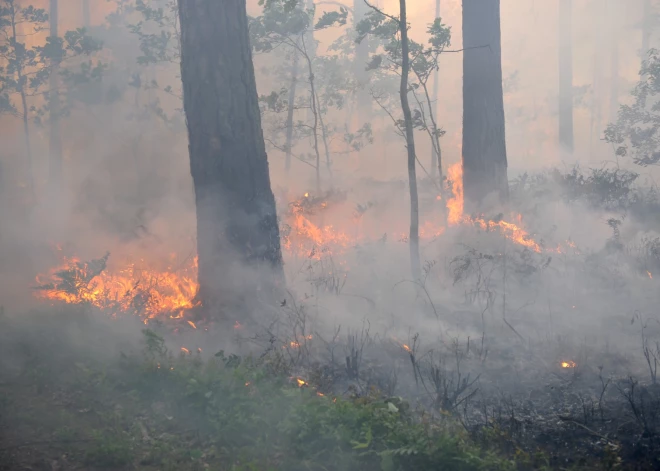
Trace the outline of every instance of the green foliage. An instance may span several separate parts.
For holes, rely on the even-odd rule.
[[[633,105],[624,105],[620,107],[616,123],[609,124],[605,132],[605,141],[616,146],[616,155],[622,157],[631,157],[634,163],[643,166],[653,165],[660,162],[660,103],[660,51],[653,49],[648,52],[648,58],[644,61],[640,72],[641,78],[632,93],[634,100]]]

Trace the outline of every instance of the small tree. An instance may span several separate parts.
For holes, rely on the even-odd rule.
[[[641,79],[632,91],[634,102],[630,105],[621,105],[618,112],[618,117],[616,123],[610,123],[605,131],[605,141],[613,145],[617,156],[622,157],[631,157],[634,163],[642,166],[655,165],[660,162],[660,52],[655,49],[650,49],[647,59],[643,63],[640,73]]]
[[[0,55],[5,65],[0,67],[0,112],[8,113],[21,118],[23,125],[28,173],[28,186],[34,197],[33,159],[30,132],[30,118],[39,120],[44,114],[44,109],[37,106],[39,102],[31,103],[33,99],[43,93],[43,88],[53,73],[58,73],[58,68],[66,59],[84,54],[88,55],[100,49],[100,44],[87,35],[84,29],[66,32],[63,37],[48,36],[43,44],[28,48],[23,39],[26,35],[19,30],[30,25],[33,35],[48,29],[49,16],[44,9],[38,9],[31,5],[21,7],[16,0],[0,0]],[[58,89],[48,89],[47,96],[59,93]],[[62,112],[60,108],[52,118],[58,119]]]

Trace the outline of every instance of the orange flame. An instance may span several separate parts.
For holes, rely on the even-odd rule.
[[[528,232],[515,224],[505,221],[489,221],[479,217],[473,218],[464,214],[464,203],[463,178],[462,162],[457,162],[447,169],[447,174],[448,180],[452,181],[452,192],[453,196],[447,201],[448,215],[448,223],[453,226],[461,224],[472,224],[484,230],[492,231],[497,230],[508,239],[539,253],[541,252],[541,247],[533,240]],[[522,222],[522,215],[518,213],[515,217],[519,223]]]
[[[45,275],[39,275],[35,278],[39,286],[34,291],[35,296],[50,301],[57,301],[73,304],[88,304],[113,313],[122,312],[131,312],[140,315],[145,321],[160,316],[167,316],[174,319],[183,318],[184,312],[199,305],[195,299],[197,292],[197,257],[188,266],[175,271],[169,268],[165,270],[138,269],[133,262],[119,268],[106,266],[107,257],[89,262],[82,262],[77,258],[64,258],[62,264]],[[187,321],[192,327],[197,328],[192,321]]]
[[[569,361],[565,361],[561,362],[561,367],[566,369],[570,368],[574,368],[578,365],[573,361],[567,360]]]

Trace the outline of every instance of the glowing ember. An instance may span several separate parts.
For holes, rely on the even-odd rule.
[[[402,344],[402,348],[406,351],[410,353],[412,352],[412,350],[408,345],[404,344]]]
[[[561,362],[561,367],[566,369],[570,368],[574,368],[577,366],[575,362],[568,360],[570,361],[565,361]]]
[[[653,279],[652,273],[649,271],[647,271],[647,274],[650,279]]]
[[[190,354],[190,350],[184,347],[181,347],[181,352],[185,354]]]
[[[47,274],[35,277],[38,285],[34,291],[35,296],[45,300],[62,302],[70,304],[88,304],[115,314],[120,312],[137,314],[147,323],[149,319],[166,316],[173,319],[182,318],[186,311],[199,305],[195,299],[197,291],[197,259],[192,259],[188,265],[177,270],[169,268],[162,271],[138,268],[132,263],[118,267],[108,267],[108,253],[103,258],[82,263],[78,258],[64,258],[61,266],[53,269]],[[188,321],[192,328],[197,328],[192,321]]]
[[[303,380],[301,378],[297,378],[297,380],[296,380],[299,387],[302,387],[307,385],[307,383]]]

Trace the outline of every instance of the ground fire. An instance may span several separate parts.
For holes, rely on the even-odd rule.
[[[84,262],[75,257],[63,257],[61,265],[38,277],[34,295],[41,299],[72,304],[88,304],[111,313],[135,313],[146,323],[153,318],[185,320],[192,329],[198,328],[193,321],[185,318],[186,313],[197,306],[197,260],[192,258],[177,265],[173,263],[164,270],[145,266],[139,267],[133,262],[108,264],[109,253],[100,259]],[[346,194],[337,190],[314,196],[307,193],[291,202],[283,213],[284,222],[281,229],[284,258],[299,257],[319,260],[327,256],[335,257],[340,264],[344,264],[347,251],[361,243],[371,241],[370,235],[360,230],[360,223],[368,207],[359,205],[340,227],[333,224],[323,224],[324,212],[331,208],[347,204]],[[442,236],[448,226],[474,227],[482,231],[495,232],[521,246],[538,253],[543,251],[558,252],[561,248],[543,250],[527,231],[516,224],[502,219],[489,220],[481,216],[470,216],[463,213],[462,171],[460,162],[448,168],[448,191],[452,195],[447,201],[447,225],[429,217],[420,224],[420,238],[429,241]],[[408,236],[403,231],[396,240],[406,242]],[[519,224],[523,218],[514,216]],[[442,210],[435,216],[440,217]]]

